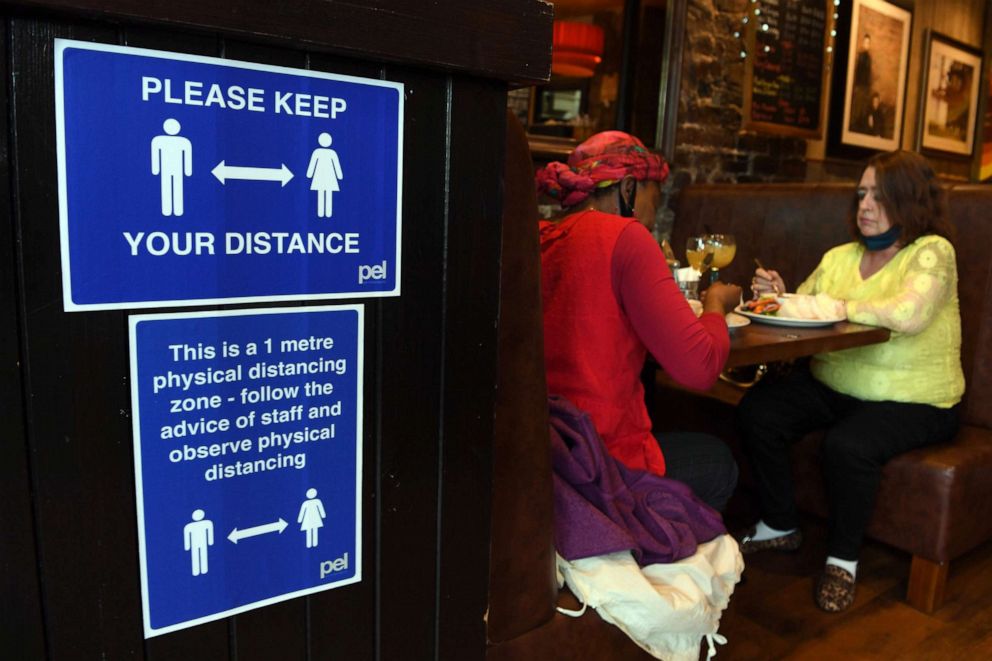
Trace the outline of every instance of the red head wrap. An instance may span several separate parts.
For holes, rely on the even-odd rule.
[[[563,207],[567,208],[583,202],[595,188],[605,188],[618,182],[628,174],[638,181],[651,180],[662,182],[667,178],[669,166],[661,156],[648,151],[638,138],[620,131],[605,131],[591,137],[577,147],[569,157],[567,165],[560,162],[553,162],[536,173],[537,190],[558,199]]]

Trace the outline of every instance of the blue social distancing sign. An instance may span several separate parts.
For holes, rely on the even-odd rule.
[[[400,291],[403,86],[399,83],[172,53],[56,39],[56,114],[64,305],[68,311],[216,303],[398,295]]]
[[[145,636],[154,636],[303,595],[353,583],[361,580],[361,476],[362,460],[363,308],[357,305],[131,316],[130,337],[136,491]]]

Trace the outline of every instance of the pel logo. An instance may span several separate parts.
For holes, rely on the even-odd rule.
[[[368,280],[382,280],[386,279],[387,273],[387,261],[383,260],[379,265],[360,265],[358,268],[358,284],[362,284]]]
[[[349,569],[349,554],[346,552],[340,557],[334,560],[321,561],[319,569],[320,573],[320,578],[323,579],[330,574],[332,574]]]

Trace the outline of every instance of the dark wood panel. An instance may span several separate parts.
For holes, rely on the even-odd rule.
[[[302,50],[285,48],[234,39],[223,39],[220,43],[220,55],[227,59],[247,61],[276,66],[282,66],[303,69],[307,68],[307,54]]]
[[[437,573],[436,567],[439,465],[439,445],[443,413],[441,367],[444,363],[443,288],[445,253],[445,200],[448,183],[448,131],[450,116],[447,79],[407,70],[386,70],[386,77],[405,83],[406,111],[404,127],[405,178],[403,188],[403,262],[402,297],[383,302],[383,320],[378,340],[382,348],[382,387],[380,415],[379,511],[377,525],[380,537],[378,604],[379,659],[436,659],[435,649]]]
[[[208,34],[194,34],[177,32],[159,28],[144,26],[126,26],[121,29],[120,41],[122,45],[141,48],[170,51],[174,52],[205,56],[220,56],[222,45],[216,36]]]
[[[38,545],[49,656],[53,658],[143,658],[143,652],[129,402],[127,340],[124,314],[117,312],[70,315],[63,313],[60,278],[53,84],[53,39],[57,36],[117,43],[117,30],[105,26],[53,24],[14,19],[10,33],[14,152],[17,165],[15,222],[20,233],[24,272],[21,308],[25,336],[24,369]]]
[[[232,35],[250,35],[252,40],[266,39],[307,48],[378,59],[416,63],[521,82],[542,82],[550,78],[552,4],[536,0],[489,0],[484,3],[468,3],[457,0],[438,0],[428,3],[405,0],[359,0],[328,2],[301,0],[273,3],[262,0],[232,0],[224,2],[202,2],[195,0],[177,0],[151,3],[141,0],[25,0],[18,5],[91,16],[161,23],[176,27],[216,30]]]
[[[15,305],[17,299],[17,274],[20,264],[15,248],[16,242],[11,193],[14,172],[10,160],[8,112],[0,115],[0,199],[6,201],[0,208],[0,298],[10,310],[0,316],[0,453],[0,527],[4,532],[0,537],[0,595],[17,595],[16,599],[0,599],[0,620],[3,624],[4,654],[14,658],[32,659],[44,657],[45,651],[40,592],[35,558],[34,525],[30,495],[30,486],[22,391],[19,323],[22,317]],[[4,21],[0,38],[0,80],[8,80],[8,23]],[[9,107],[8,86],[4,84],[0,89],[0,105]]]
[[[488,584],[491,469],[494,428],[499,267],[501,227],[501,198],[505,127],[506,88],[502,84],[457,78],[452,87],[451,169],[450,208],[447,220],[448,249],[445,307],[444,425],[443,429],[439,617],[439,659],[483,658]],[[492,121],[478,122],[484,116]]]

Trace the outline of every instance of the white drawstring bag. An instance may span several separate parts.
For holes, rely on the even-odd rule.
[[[695,554],[677,562],[639,567],[628,550],[569,562],[558,556],[559,586],[563,580],[584,606],[580,611],[559,610],[566,615],[579,616],[591,605],[605,621],[617,626],[653,657],[667,661],[697,661],[701,643],[705,639],[709,647],[708,658],[716,655],[714,644],[727,642],[717,632],[721,615],[743,570],[743,560],[736,542],[730,535],[725,534],[697,547]]]

